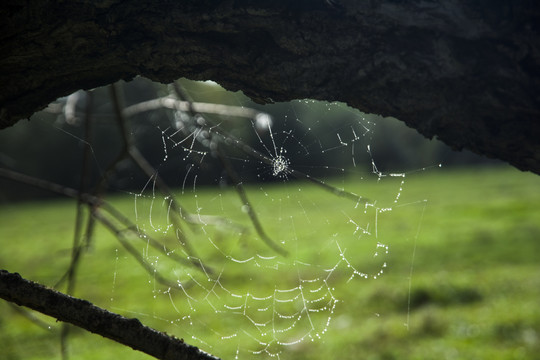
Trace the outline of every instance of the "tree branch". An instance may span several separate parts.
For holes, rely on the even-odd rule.
[[[98,307],[87,301],[72,297],[23,278],[18,273],[11,273],[5,270],[0,270],[0,298],[13,303],[33,309],[62,321],[70,323],[79,327],[160,359],[203,360],[218,360],[218,358],[206,353],[194,346],[187,344],[181,339],[175,338],[143,325],[137,318],[126,318]]]
[[[133,254],[133,249],[129,247],[128,243],[124,238],[126,233],[130,233],[137,238],[145,240],[143,241],[180,264],[191,266],[207,274],[212,273],[212,269],[204,266],[199,262],[180,257],[166,246],[147,234],[138,229],[128,218],[110,204],[103,199],[86,193],[81,194],[76,190],[43,180],[9,170],[0,168],[0,177],[8,179],[39,188],[50,191],[70,197],[80,199],[85,203],[93,207],[91,213],[92,217],[102,221],[103,225],[113,233],[115,237],[129,252]],[[99,209],[103,209],[108,213],[120,224],[125,227],[122,231],[98,212]],[[144,268],[155,277],[157,271],[148,264],[144,264]],[[176,285],[172,286],[173,282],[167,280],[162,283],[168,287],[179,288]],[[155,278],[160,282],[164,279],[161,275]],[[137,262],[145,261],[136,256]],[[58,283],[59,283],[68,275],[66,273]]]
[[[306,98],[345,102],[365,112],[397,117],[429,138],[436,136],[456,149],[467,148],[478,153],[505,160],[517,167],[540,173],[540,97],[540,2],[531,0],[496,1],[438,0],[327,1],[323,0],[200,0],[168,1],[158,6],[151,0],[127,0],[63,2],[44,0],[26,2],[0,1],[0,128],[6,127],[44,107],[56,98],[67,95],[81,88],[91,88],[140,75],[166,84],[184,76],[193,80],[214,80],[230,90],[240,90],[257,101],[267,102]]]

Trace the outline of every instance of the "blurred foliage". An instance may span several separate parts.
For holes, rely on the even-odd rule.
[[[120,152],[122,141],[112,108],[109,87],[92,89],[92,107],[88,108],[86,92],[81,91],[56,101],[46,109],[33,115],[29,121],[22,120],[14,126],[0,132],[0,166],[71,187],[78,187],[83,147],[85,142],[85,120],[89,113],[92,123],[91,136],[88,141],[92,146],[92,182],[96,182],[100,175]],[[324,142],[329,138],[335,139],[337,131],[358,118],[370,124],[367,142],[371,145],[371,155],[366,152],[357,159],[368,172],[372,157],[382,172],[413,170],[441,163],[445,165],[458,165],[494,162],[468,152],[454,152],[437,140],[428,140],[399,121],[374,115],[363,114],[343,104],[312,101],[297,101],[264,105],[255,104],[239,92],[229,92],[212,82],[197,82],[181,79],[181,84],[193,101],[249,107],[272,115],[272,131],[277,134],[291,133],[305,142],[307,134],[314,141]],[[169,184],[178,184],[190,167],[183,156],[170,157],[164,163],[162,131],[174,127],[174,116],[171,110],[160,109],[137,114],[130,119],[130,131],[140,151]],[[170,86],[152,82],[143,78],[137,78],[129,83],[122,83],[123,101],[126,106],[170,94]],[[110,189],[139,189],[149,180],[128,161],[123,161],[110,181]],[[0,179],[0,200],[10,200],[50,195]],[[198,184],[217,184],[223,176],[224,171],[218,160],[207,155],[198,165],[206,173],[198,178]],[[244,127],[234,126],[245,119],[229,118],[227,122],[233,134],[238,135],[254,148],[264,152],[253,131],[246,133]],[[339,153],[324,155],[329,158],[320,160],[321,153],[302,159],[304,167],[317,162],[333,163],[336,167],[351,167]],[[289,141],[288,158],[293,163],[302,152],[294,142]],[[253,174],[258,170],[243,167],[242,177],[260,180],[276,180],[271,177],[257,177]],[[208,120],[219,123],[222,119],[208,114]]]

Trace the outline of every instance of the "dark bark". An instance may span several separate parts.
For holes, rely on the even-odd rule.
[[[160,359],[181,360],[220,360],[204,352],[193,346],[187,344],[181,339],[174,338],[150,328],[142,325],[138,319],[129,319],[100,308],[87,301],[75,298],[61,293],[25,279],[16,273],[10,273],[5,270],[0,270],[0,298],[27,307],[53,317],[61,321],[67,322],[125,345]]]
[[[429,138],[436,136],[456,149],[466,148],[487,156],[502,159],[521,169],[540,173],[540,3],[535,0],[332,0],[275,0],[75,1],[31,0],[26,2],[5,1],[1,3],[0,60],[0,128],[8,126],[42,108],[52,100],[81,88],[89,88],[140,75],[162,82],[169,82],[182,76],[192,79],[212,79],[232,90],[242,90],[251,97],[262,102],[307,98],[343,101],[365,112],[397,117]]]

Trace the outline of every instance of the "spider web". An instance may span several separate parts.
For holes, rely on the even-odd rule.
[[[224,358],[280,358],[289,350],[299,348],[303,343],[321,340],[330,330],[344,300],[340,289],[356,282],[375,280],[384,276],[390,264],[391,244],[404,239],[387,239],[381,229],[394,210],[425,201],[403,202],[402,197],[407,173],[380,172],[372,154],[371,141],[376,125],[376,120],[340,104],[309,101],[294,101],[276,118],[259,111],[250,112],[248,117],[203,115],[192,108],[171,110],[169,128],[155,127],[160,137],[161,165],[140,191],[132,193],[136,223],[142,237],[158,238],[167,255],[151,247],[150,240],[142,251],[143,257],[153,268],[156,274],[165,274],[174,280],[173,286],[163,287],[153,278],[148,282],[153,298],[167,299],[177,317],[165,319],[187,342]],[[173,160],[177,178],[173,193],[161,192],[159,175]],[[365,184],[383,184],[385,190],[374,197],[362,191]],[[324,119],[331,117],[338,120],[331,124]],[[178,258],[185,262],[179,266]]]

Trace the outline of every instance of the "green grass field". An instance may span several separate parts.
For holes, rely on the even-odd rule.
[[[436,169],[407,175],[398,202],[394,204],[402,178],[374,181],[351,178],[339,185],[378,201],[379,206],[393,206],[392,211],[378,212],[376,221],[329,195],[311,184],[257,187],[247,189],[253,204],[268,233],[277,238],[289,239],[290,257],[312,265],[304,272],[302,264],[261,270],[234,263],[221,268],[225,286],[240,294],[272,293],[276,276],[285,289],[298,282],[305,291],[317,292],[299,281],[340,263],[328,279],[337,285],[326,292],[338,299],[328,326],[313,329],[325,333],[320,340],[285,346],[282,359],[537,359],[540,351],[540,180],[538,176],[503,167],[454,170]],[[187,313],[195,323],[203,318],[208,327],[225,333],[246,326],[244,318],[235,323],[235,316],[222,320],[212,307],[200,305],[194,312],[182,294],[168,294],[162,286],[154,281],[102,226],[98,226],[94,240],[81,265],[75,295],[129,317],[137,317],[145,324],[205,348],[204,338],[219,338],[215,332],[185,327]],[[76,206],[71,199],[3,205],[0,209],[0,267],[50,286],[58,280],[69,264]],[[47,317],[30,313],[46,324],[44,329],[5,302],[0,300],[0,359],[60,359],[59,324]],[[74,330],[69,340],[72,359],[146,359],[150,358],[83,330]],[[222,215],[249,226],[233,192],[199,188],[196,199],[190,192],[178,196],[185,207],[196,213]],[[201,239],[211,238],[221,248],[238,257],[251,252],[268,256],[273,255],[261,241],[249,241],[255,235],[231,236],[209,225],[193,235],[193,244],[202,253],[211,253],[212,247]],[[114,195],[109,201],[132,217],[135,209],[146,230],[165,226],[163,206],[141,198],[134,207],[134,197]],[[163,274],[178,279],[197,275],[159,257],[143,245],[136,247]],[[351,266],[373,275],[381,269],[382,257],[387,264],[382,275],[374,279],[350,278],[351,272],[337,256],[335,244],[339,244]],[[235,358],[234,342],[211,343],[208,351],[225,359]],[[347,218],[356,219],[356,210],[360,219],[370,224],[369,235],[359,235]],[[389,246],[389,255],[374,256],[378,242]],[[176,244],[164,235],[159,239],[173,249]],[[253,354],[245,358],[270,358]],[[210,267],[214,258],[207,256]]]

